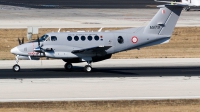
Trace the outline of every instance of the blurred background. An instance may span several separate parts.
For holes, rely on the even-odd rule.
[[[34,8],[147,8],[152,7],[152,8],[156,6],[157,5],[162,4],[164,3],[160,3],[153,1],[155,0],[1,0],[0,3],[2,5],[9,5],[18,6]],[[164,0],[167,1],[171,1],[169,0]],[[180,0],[175,0],[178,1]]]

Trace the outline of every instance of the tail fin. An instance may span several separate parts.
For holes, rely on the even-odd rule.
[[[182,10],[184,7],[184,5],[162,5],[157,7],[160,7],[160,9],[150,22],[145,28],[144,31],[144,33],[154,34],[163,35],[172,35],[172,33],[177,22]]]

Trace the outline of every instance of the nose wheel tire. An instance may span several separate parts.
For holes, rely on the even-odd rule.
[[[92,67],[90,65],[86,65],[84,68],[84,71],[87,72],[91,72],[92,71]]]
[[[20,70],[20,66],[16,64],[13,66],[13,71],[15,72],[19,72]]]
[[[65,67],[66,70],[72,70],[73,66],[71,63],[66,63],[64,67]]]

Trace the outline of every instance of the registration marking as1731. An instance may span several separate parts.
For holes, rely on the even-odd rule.
[[[39,52],[29,52],[28,55],[31,56],[35,56],[39,55]]]

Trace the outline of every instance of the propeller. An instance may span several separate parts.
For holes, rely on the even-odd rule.
[[[21,43],[22,44],[24,44],[24,38],[23,36]]]
[[[21,41],[18,36],[18,39],[19,45],[24,44],[24,36]]]
[[[38,43],[39,48],[40,46],[40,42],[39,37],[37,37]]]
[[[18,38],[19,45],[21,45],[21,40]]]
[[[45,54],[45,50],[41,47],[44,45],[40,45],[40,41],[38,36],[37,39],[38,43],[38,47],[33,50],[40,53],[40,57],[41,55],[42,52],[44,56]]]

